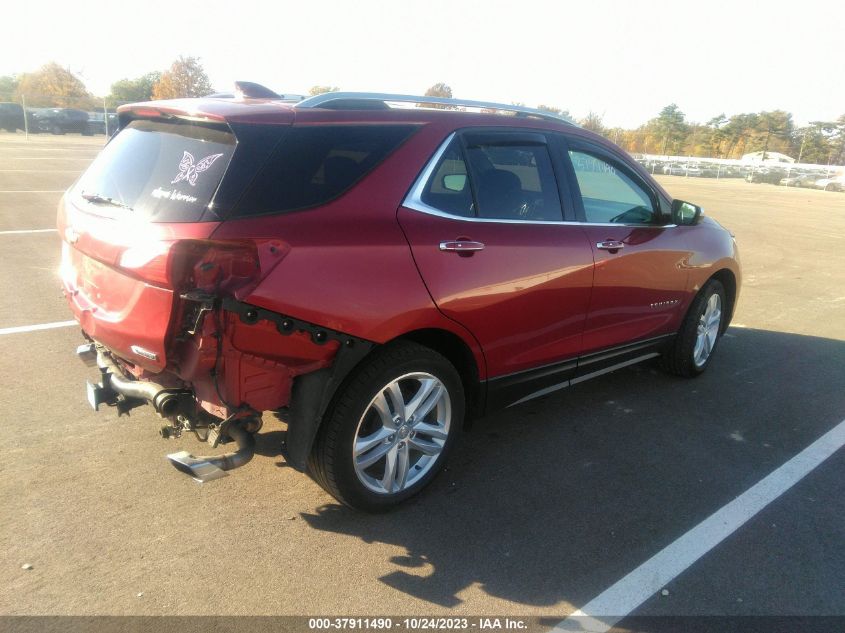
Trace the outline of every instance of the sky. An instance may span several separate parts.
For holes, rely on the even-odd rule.
[[[283,93],[306,93],[312,85],[333,85],[343,90],[421,94],[437,81],[450,85],[456,98],[536,105],[543,104],[566,109],[578,119],[593,111],[603,116],[605,125],[633,128],[656,116],[663,106],[675,102],[692,122],[705,122],[716,115],[777,109],[792,111],[796,124],[833,119],[845,113],[845,0],[804,0],[799,3],[697,0],[690,2],[590,0],[576,2],[395,0],[391,2],[317,0],[310,2],[208,0],[123,3],[41,0],[34,15],[28,2],[7,2],[0,32],[0,75],[27,73],[52,60],[78,74],[94,95],[106,95],[112,82],[167,68],[178,55],[199,57],[216,90],[231,90],[234,80],[256,81]]]

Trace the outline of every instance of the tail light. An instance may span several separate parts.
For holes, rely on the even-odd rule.
[[[176,288],[181,289],[195,289],[214,294],[224,294],[229,295],[247,293],[256,287],[261,278],[261,267],[256,243],[252,241],[236,242],[210,241],[184,241],[179,243],[171,266]]]
[[[127,248],[121,255],[119,262],[119,267],[136,276],[155,285],[162,285],[172,287],[168,271],[171,254],[171,248],[175,242],[165,241],[150,241],[137,246]]]
[[[179,291],[196,289],[215,294],[243,296],[255,288],[262,278],[262,262],[266,273],[279,261],[286,251],[282,243],[274,240],[234,240],[230,241],[200,240],[179,240],[175,241],[158,241],[126,249],[120,257],[119,266],[130,274],[150,283],[167,287]]]
[[[197,240],[179,240],[175,241],[156,241],[128,248],[120,256],[119,267],[134,276],[152,284],[177,290],[198,289],[208,292],[220,292],[231,294],[248,286],[254,287],[261,279],[261,267],[256,243],[251,241],[236,242]]]

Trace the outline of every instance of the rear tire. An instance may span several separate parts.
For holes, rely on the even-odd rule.
[[[410,342],[401,342],[385,347],[360,366],[341,389],[324,418],[309,459],[308,472],[322,487],[339,501],[353,508],[373,512],[384,511],[417,494],[430,483],[442,468],[463,422],[465,407],[464,389],[458,372],[446,358],[429,348]]]
[[[726,300],[724,286],[717,280],[711,279],[704,286],[695,298],[672,345],[660,359],[661,367],[669,373],[688,378],[697,376],[704,372],[711,361],[722,333],[725,316]]]

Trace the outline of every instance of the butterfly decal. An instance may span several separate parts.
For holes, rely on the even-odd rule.
[[[194,157],[189,151],[183,151],[183,156],[179,164],[180,173],[171,182],[172,185],[182,181],[187,181],[191,186],[195,186],[199,174],[209,169],[216,160],[224,154],[220,153],[207,156],[196,163],[194,161]]]

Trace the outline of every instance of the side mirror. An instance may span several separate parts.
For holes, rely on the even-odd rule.
[[[442,182],[443,188],[450,191],[459,192],[463,191],[466,185],[467,177],[465,174],[451,174],[443,177]]]
[[[701,207],[685,201],[674,199],[671,210],[672,222],[677,225],[693,225],[697,223],[703,211]]]

